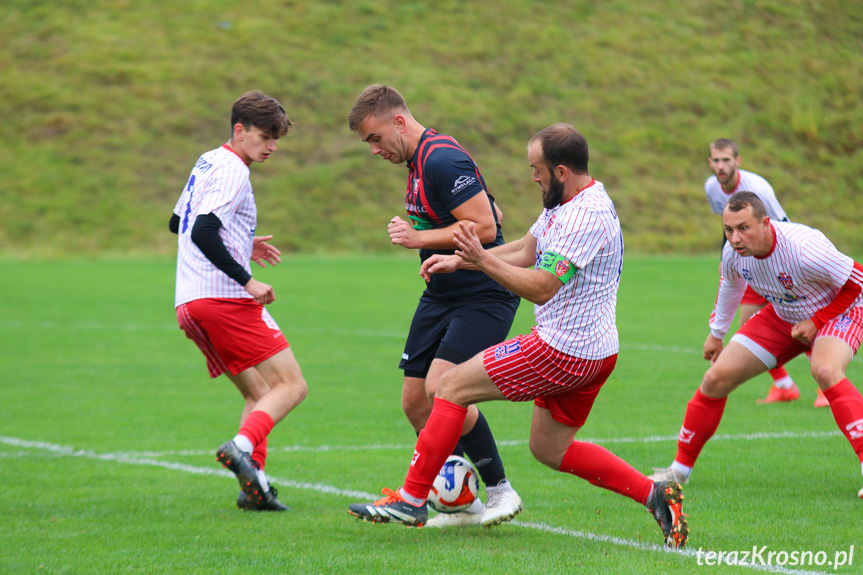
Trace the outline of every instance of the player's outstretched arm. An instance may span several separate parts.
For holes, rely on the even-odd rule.
[[[255,262],[262,267],[266,267],[266,264],[260,260],[268,262],[273,266],[281,262],[281,252],[276,248],[266,242],[274,237],[271,234],[266,236],[255,236],[253,239],[253,250],[251,256],[251,260]]]
[[[480,239],[483,244],[491,243],[497,235],[497,227],[485,193],[475,195],[456,208],[451,211],[452,215],[459,221],[447,227],[421,230],[414,229],[409,222],[397,216],[391,219],[388,225],[388,233],[392,244],[411,249],[454,249],[453,234],[460,222],[473,223]]]
[[[458,255],[447,255],[435,254],[424,261],[421,266],[420,275],[426,282],[430,281],[432,275],[439,273],[453,273],[456,269],[465,268],[469,269],[469,265],[464,262]]]
[[[454,240],[457,248],[456,255],[475,267],[515,294],[536,304],[543,305],[549,301],[564,284],[548,272],[537,269],[526,269],[527,259],[524,255],[525,249],[532,243],[535,251],[535,238],[527,235],[519,241],[522,248],[506,252],[497,248],[505,248],[506,244],[490,250],[484,250],[471,223],[460,222],[458,231],[454,233]],[[531,255],[529,259],[531,264],[535,262],[535,256]],[[502,253],[505,258],[497,257],[497,253]],[[529,242],[528,237],[534,241]]]

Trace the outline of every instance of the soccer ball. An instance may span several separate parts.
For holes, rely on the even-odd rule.
[[[479,488],[477,471],[471,463],[462,457],[452,455],[446,461],[435,479],[428,498],[428,503],[431,508],[442,513],[454,513],[466,510],[476,500]]]

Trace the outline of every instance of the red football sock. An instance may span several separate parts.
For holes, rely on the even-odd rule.
[[[255,446],[252,454],[251,458],[257,465],[258,469],[263,470],[265,466],[265,463],[267,455],[267,449],[268,439],[269,438],[265,437],[260,443]]]
[[[420,432],[409,471],[402,488],[407,494],[420,500],[426,500],[435,478],[446,460],[452,452],[459,440],[467,414],[467,408],[436,397],[432,412],[424,429]]]
[[[704,446],[713,435],[718,427],[728,398],[711,398],[701,393],[698,388],[688,405],[678,440],[677,454],[675,461],[689,467],[694,467],[695,462]]]
[[[654,482],[626,462],[603,447],[598,445],[586,442],[574,441],[567,450],[561,464],[560,471],[572,474],[588,481],[594,485],[628,497],[642,504],[646,504]]]
[[[240,429],[239,434],[244,436],[250,440],[253,446],[257,446],[263,442],[273,428],[275,424],[271,416],[265,412],[256,410],[251,412],[243,424]]]
[[[863,462],[863,394],[846,378],[824,391],[824,395],[828,400],[835,420],[840,429],[845,435],[862,464]]]

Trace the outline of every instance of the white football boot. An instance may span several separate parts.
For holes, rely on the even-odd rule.
[[[520,497],[508,481],[504,479],[496,487],[487,487],[487,497],[486,508],[481,519],[481,525],[486,526],[490,526],[511,520],[516,515],[522,511],[523,507],[522,501]]]
[[[484,507],[480,499],[477,498],[466,511],[454,513],[439,513],[427,521],[425,527],[437,527],[441,528],[448,527],[457,527],[479,525],[483,516]]]

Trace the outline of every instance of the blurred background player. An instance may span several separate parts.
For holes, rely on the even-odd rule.
[[[700,452],[719,426],[729,394],[742,384],[768,369],[811,350],[810,371],[828,401],[835,420],[857,455],[863,472],[863,397],[844,372],[860,346],[863,328],[863,266],[841,252],[819,231],[800,224],[771,221],[760,198],[752,192],[738,192],[730,198],[723,212],[723,224],[728,241],[723,250],[720,285],[703,354],[712,363],[694,396],[688,403],[678,441],[677,455],[670,467],[658,469],[652,478],[686,483]],[[747,285],[771,302],[739,329],[723,350],[723,341]],[[863,498],[863,488],[857,495]]]
[[[433,255],[420,268],[424,278],[465,268],[481,270],[513,292],[534,303],[537,324],[529,333],[492,346],[442,375],[427,426],[420,434],[406,480],[398,491],[384,489],[385,498],[372,504],[358,503],[350,505],[349,512],[359,518],[375,522],[394,521],[421,527],[426,517],[425,501],[437,473],[458,440],[469,406],[479,402],[497,400],[534,401],[529,448],[536,459],[550,468],[576,476],[645,505],[660,526],[667,546],[684,547],[688,536],[688,524],[683,513],[681,487],[675,482],[654,482],[602,446],[573,439],[585,422],[598,394],[615,367],[619,346],[616,318],[617,295],[623,260],[623,236],[615,208],[603,185],[592,178],[588,171],[589,152],[586,140],[572,125],[555,124],[537,133],[529,142],[528,159],[545,208],[527,234],[517,241],[485,250],[472,224],[461,222],[455,233],[456,255]]]
[[[259,92],[247,92],[233,104],[231,115],[231,137],[227,143],[202,155],[196,163],[171,217],[170,230],[179,235],[175,307],[180,327],[205,355],[211,379],[225,373],[241,393],[245,401],[238,434],[217,449],[217,459],[235,474],[241,487],[236,506],[245,510],[283,511],[288,508],[277,499],[276,491],[270,487],[264,470],[267,453],[267,437],[274,426],[306,397],[307,386],[293,353],[279,327],[264,306],[275,301],[274,288],[252,278],[249,261],[255,261],[263,267],[280,263],[280,251],[265,242],[273,236],[254,237],[257,225],[255,200],[249,178],[251,163],[266,161],[277,148],[277,140],[289,133],[293,124],[278,101]]]
[[[456,247],[452,234],[459,222],[472,222],[485,248],[504,244],[499,221],[500,214],[474,160],[453,138],[424,127],[412,116],[402,95],[392,87],[373,85],[366,88],[357,99],[349,115],[349,128],[370,146],[371,152],[394,164],[406,163],[409,171],[405,204],[410,222],[396,216],[387,225],[392,244],[418,251],[422,263],[435,254],[452,254]],[[439,379],[444,372],[464,362],[486,347],[504,340],[508,336],[520,299],[479,271],[461,270],[452,274],[430,278],[415,311],[399,367],[403,370],[402,408],[417,434],[425,427]],[[463,513],[439,514],[428,523],[438,527],[477,524],[490,525],[510,518],[522,510],[522,500],[507,479],[492,433],[482,413],[472,406],[466,421],[458,455],[463,450],[475,465],[486,487],[487,497],[485,508],[480,500]]]
[[[719,139],[710,144],[709,165],[715,174],[707,179],[704,186],[708,202],[713,213],[721,216],[723,208],[730,197],[737,191],[750,191],[759,196],[765,205],[769,216],[773,221],[788,221],[787,215],[776,198],[773,188],[764,178],[754,173],[740,169],[741,161],[737,144],[729,139]],[[766,403],[795,401],[801,394],[783,365],[767,371],[774,381],[766,397],[757,403]],[[748,288],[738,309],[738,322],[741,326],[755,313],[766,305],[767,301],[752,290]],[[819,389],[815,403],[815,407],[825,407],[827,403]],[[726,241],[723,233],[723,246]]]

